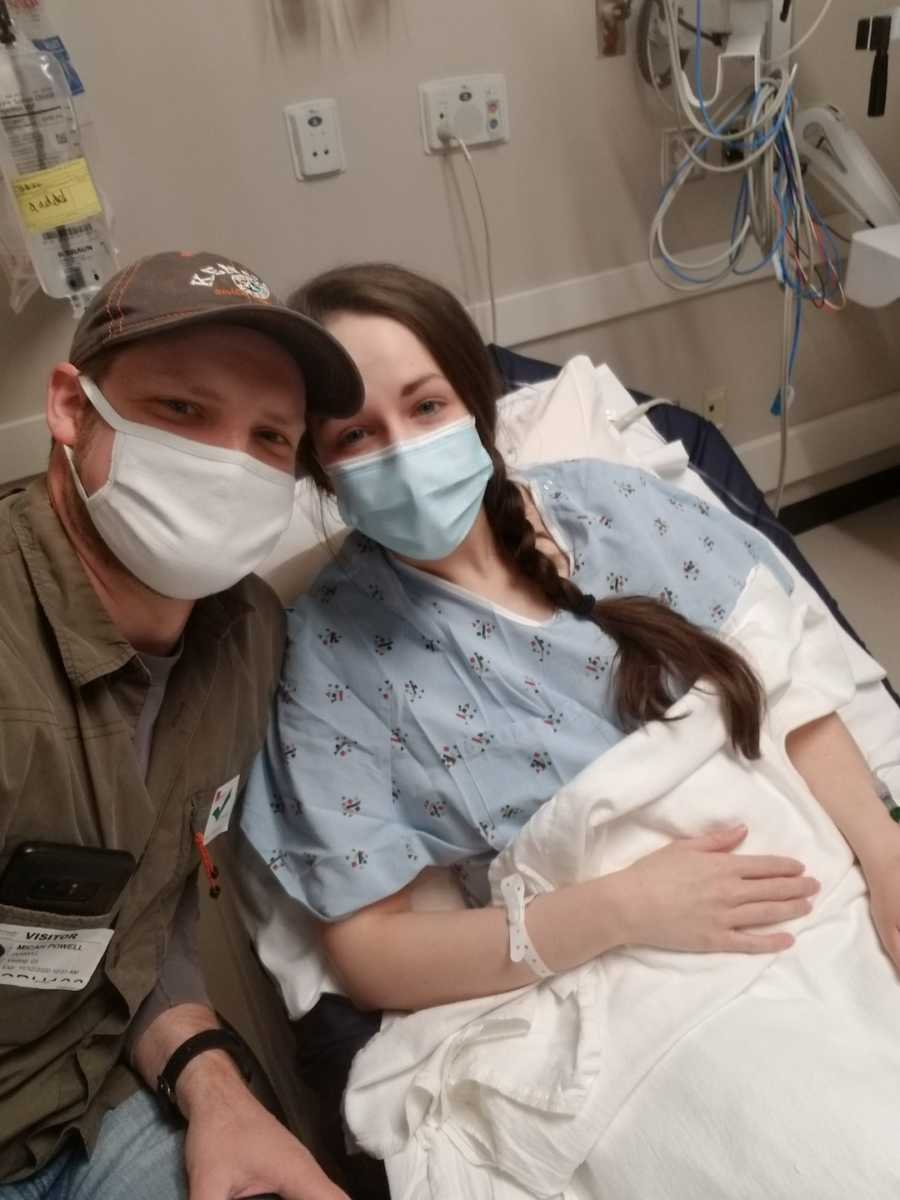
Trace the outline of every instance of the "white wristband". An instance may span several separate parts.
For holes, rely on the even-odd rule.
[[[513,963],[524,962],[540,978],[547,978],[556,974],[546,964],[535,949],[528,933],[525,921],[525,912],[526,906],[524,881],[518,873],[506,877],[501,881],[500,888],[506,909],[509,930],[510,958]]]

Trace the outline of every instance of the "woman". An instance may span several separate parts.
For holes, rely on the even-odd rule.
[[[290,615],[290,638],[273,730],[248,786],[242,828],[286,889],[320,919],[323,944],[350,997],[363,1009],[414,1009],[519,988],[543,970],[566,971],[627,942],[680,950],[768,953],[789,948],[791,934],[764,930],[808,913],[817,885],[792,858],[732,855],[747,831],[738,827],[674,842],[622,871],[538,897],[526,912],[531,954],[512,961],[506,912],[483,903],[484,867],[559,787],[639,724],[661,719],[672,701],[702,678],[719,690],[734,750],[751,760],[759,753],[760,688],[748,665],[716,633],[758,563],[785,578],[767,543],[738,521],[637,470],[591,461],[557,464],[511,479],[495,445],[497,383],[480,337],[459,303],[440,286],[396,267],[370,264],[328,272],[297,293],[296,306],[325,325],[356,360],[366,384],[366,406],[350,420],[312,418],[301,449],[310,475],[357,531]],[[876,926],[886,950],[900,966],[900,834],[876,792],[866,763],[836,714],[794,732],[787,743],[792,762],[848,840],[866,872]],[[412,886],[426,866],[455,866],[473,907],[451,912],[415,911]]]
[[[637,726],[662,719],[670,703],[702,677],[720,693],[733,747],[750,763],[759,750],[761,687],[740,656],[716,635],[758,566],[790,587],[767,543],[739,521],[640,471],[592,461],[556,464],[510,477],[495,444],[497,381],[479,335],[456,299],[437,285],[394,266],[370,265],[329,272],[302,288],[294,302],[344,343],[366,383],[366,405],[351,421],[311,421],[301,449],[310,476],[357,531],[289,616],[290,640],[268,743],[248,782],[242,827],[276,881],[319,919],[323,944],[348,996],[363,1010],[409,1010],[512,991],[544,974],[573,968],[628,943],[681,951],[781,952],[794,942],[782,924],[808,914],[819,885],[793,858],[737,853],[747,829],[697,830],[620,870],[536,897],[523,916],[487,905],[486,868],[554,793]],[[787,741],[791,760],[855,851],[865,871],[877,932],[895,964],[900,964],[900,834],[875,792],[870,771],[834,713],[794,731]],[[300,1024],[301,1073],[333,1118],[323,1137],[342,1158],[343,1132],[336,1114],[352,1054],[377,1030],[378,1021],[327,994]],[[471,906],[451,911],[425,911],[417,884],[431,866],[453,866]],[[357,1195],[387,1195],[380,1166],[358,1155],[346,1162]]]

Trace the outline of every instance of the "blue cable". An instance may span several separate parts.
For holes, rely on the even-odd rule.
[[[661,252],[662,259],[671,273],[684,282],[694,284],[699,287],[715,281],[720,277],[721,272],[713,276],[703,279],[688,275],[675,264],[665,253]],[[691,159],[687,157],[670,180],[663,193],[661,203],[663,203],[666,197],[678,181],[681,175],[693,165]],[[730,265],[733,270],[740,256],[740,252],[730,255]],[[708,143],[709,139],[704,139],[696,149],[701,150]],[[737,226],[733,224],[731,242],[734,242]],[[743,182],[743,186],[746,187],[746,178]]]
[[[672,274],[684,282],[695,284],[699,287],[714,281],[719,275],[706,278],[690,276],[676,266],[666,254],[662,253],[661,257]],[[738,227],[742,224],[746,216],[747,192],[746,176],[742,181],[742,185],[738,200],[738,206],[732,228],[731,242],[734,242]],[[684,161],[673,174],[661,195],[660,204],[664,203],[665,199],[682,178],[693,166],[690,156],[686,156]],[[767,143],[773,143],[780,133],[786,118],[787,105],[780,114],[775,127],[764,137]],[[768,264],[774,256],[783,240],[783,232],[780,241],[769,255],[759,264],[751,270],[744,269],[736,272],[740,274],[750,274]],[[756,96],[755,91],[734,115],[738,116],[753,104]],[[710,138],[704,138],[694,148],[695,154],[700,154],[709,143]],[[733,270],[740,257],[740,250],[731,256],[730,262]]]
[[[794,334],[791,351],[789,359],[789,378],[792,382],[794,373],[799,346],[803,308],[802,304],[795,305],[795,323]]]
[[[798,302],[795,307],[794,331],[788,366],[788,382],[792,384],[799,345],[802,311],[802,303]],[[776,417],[781,415],[781,390],[780,388],[770,408],[771,414]]]
[[[783,198],[777,191],[777,187],[773,186],[775,197],[779,204],[782,216],[781,226],[778,238],[767,256],[752,267],[748,268],[734,267],[734,273],[741,276],[748,276],[769,265],[776,256],[783,257],[783,247],[786,236],[788,217]],[[744,188],[747,188],[746,176],[744,182]]]
[[[695,165],[688,154],[675,171],[661,193],[659,205],[661,205],[669,193],[677,183],[683,174],[690,170]],[[695,153],[699,154],[709,143],[710,138],[704,138],[694,149]]]
[[[778,160],[773,181],[773,193],[781,215],[781,225],[778,237],[770,252],[760,262],[749,268],[737,267],[741,251],[731,254],[731,269],[736,275],[748,276],[764,268],[777,258],[780,264],[783,283],[794,291],[796,297],[793,335],[788,361],[788,381],[793,381],[799,349],[802,321],[803,301],[830,297],[838,290],[826,282],[818,292],[800,283],[800,277],[792,274],[786,251],[787,232],[793,225],[795,244],[799,244],[799,186],[794,174],[791,148],[783,128],[795,105],[793,89],[790,89],[773,128],[767,132],[755,131],[743,142],[750,153],[775,145]],[[695,25],[695,88],[701,114],[711,135],[722,136],[727,130],[713,122],[707,109],[702,86],[702,0],[696,0]],[[731,232],[732,245],[747,217],[749,202],[749,187],[746,175],[742,181],[735,206]],[[807,205],[826,241],[826,264],[836,270],[839,257],[835,244],[812,201],[807,197]],[[715,280],[694,278],[681,270],[663,253],[667,268],[682,281],[700,286]],[[688,155],[662,193],[661,204],[681,179],[684,172],[692,168],[692,161]],[[731,123],[749,107],[752,113],[757,97],[756,91],[732,118]],[[780,416],[782,398],[780,389],[770,409],[773,415]],[[707,136],[694,148],[699,155],[711,140]]]

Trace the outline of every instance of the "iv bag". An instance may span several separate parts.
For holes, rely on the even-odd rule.
[[[92,296],[116,270],[110,232],[81,142],[81,134],[65,75],[55,55],[33,49],[29,43],[19,42],[0,48],[0,162],[18,224],[42,289],[53,298],[69,298],[76,316],[82,312]]]

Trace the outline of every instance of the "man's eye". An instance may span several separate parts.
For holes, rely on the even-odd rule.
[[[262,430],[259,435],[262,439],[276,446],[285,446],[291,448],[291,444],[288,438],[279,432],[274,430]]]
[[[182,416],[191,415],[195,411],[195,406],[191,403],[186,401],[173,399],[167,399],[162,403],[172,412],[177,415]]]

